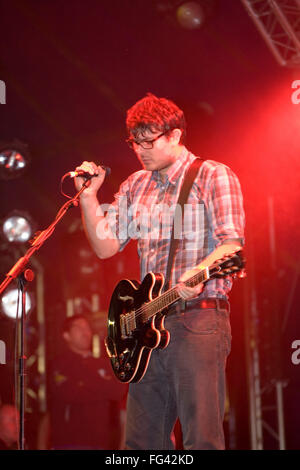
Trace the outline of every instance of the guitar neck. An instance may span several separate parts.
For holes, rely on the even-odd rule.
[[[178,293],[176,287],[173,287],[161,295],[150,302],[146,304],[147,310],[147,316],[149,320],[152,317],[162,310],[166,308],[174,303],[181,298]],[[189,287],[193,287],[199,284],[207,281],[210,277],[209,268],[206,268],[201,271],[197,273],[186,281],[185,280],[184,284]]]

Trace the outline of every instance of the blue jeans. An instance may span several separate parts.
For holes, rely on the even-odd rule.
[[[129,389],[127,407],[126,440],[126,449],[144,449],[169,450],[174,448],[171,436],[174,425],[178,416],[181,424],[184,449],[224,449],[224,439],[223,424],[226,386],[225,371],[226,361],[231,345],[231,334],[229,318],[229,311],[222,309],[199,309],[192,307],[183,312],[178,307],[176,312],[165,319],[165,327],[169,330],[171,337],[168,347],[164,350],[155,349],[152,353],[147,371],[141,382],[130,384]]]

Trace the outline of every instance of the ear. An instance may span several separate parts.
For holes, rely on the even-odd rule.
[[[171,135],[172,142],[174,145],[178,145],[180,142],[181,137],[182,133],[182,131],[180,129],[176,128],[177,129],[173,129]]]

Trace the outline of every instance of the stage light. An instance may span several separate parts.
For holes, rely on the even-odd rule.
[[[12,319],[16,319],[17,311],[19,317],[21,316],[22,306],[22,295],[18,293],[18,288],[14,288],[8,290],[4,292],[1,298],[1,310],[4,315]],[[33,307],[33,303],[31,295],[27,292],[25,293],[26,311],[27,316]],[[19,299],[19,305],[18,302],[18,297]]]
[[[27,145],[17,140],[10,143],[0,143],[0,179],[7,180],[14,179],[22,175],[27,168],[29,164],[30,160],[29,154],[27,149]]]
[[[10,243],[26,243],[33,236],[34,230],[34,223],[30,216],[26,213],[18,211],[14,211],[6,217],[2,222],[2,228],[1,226],[2,233],[6,240]]]
[[[171,2],[168,0],[157,0],[156,4],[156,8],[159,13],[165,15],[169,22],[188,30],[200,29],[216,11],[216,0],[198,0],[192,1],[174,0]]]
[[[196,29],[201,27],[205,21],[206,15],[204,10],[200,3],[193,1],[189,2],[185,2],[180,5],[177,9],[176,13],[177,19],[179,23],[183,28],[188,29]]]

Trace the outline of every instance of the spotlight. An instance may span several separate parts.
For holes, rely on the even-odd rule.
[[[26,212],[14,211],[6,217],[2,222],[2,228],[1,226],[2,233],[6,240],[10,243],[25,243],[32,238],[35,231],[34,228],[34,223],[30,216]]]
[[[185,2],[180,5],[177,9],[176,13],[177,19],[179,23],[183,28],[188,29],[196,29],[201,27],[205,21],[206,15],[202,6],[198,2],[192,1],[190,2]]]
[[[216,6],[216,0],[197,0],[193,1],[173,0],[174,1],[166,0],[156,0],[156,8],[158,12],[166,16],[168,20],[180,27],[189,30],[200,29],[215,12]]]
[[[0,179],[5,180],[15,179],[23,174],[27,167],[30,161],[29,152],[28,154],[27,145],[17,140],[10,143],[0,143]]]
[[[8,290],[4,292],[1,298],[1,310],[4,315],[12,319],[16,319],[17,309],[19,317],[21,316],[22,302],[22,295],[18,293],[18,288],[14,288]],[[31,295],[27,292],[25,293],[26,305],[26,314],[27,316],[33,307],[33,303]],[[19,298],[19,306],[18,303],[18,296]]]

